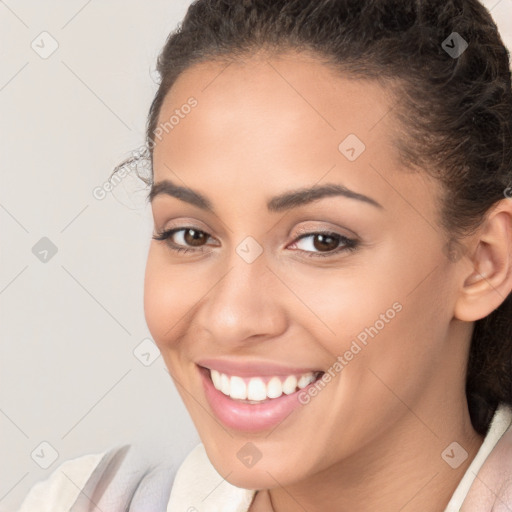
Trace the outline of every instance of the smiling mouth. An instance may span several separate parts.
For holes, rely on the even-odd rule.
[[[297,375],[279,376],[271,376],[243,377],[225,374],[213,369],[205,368],[208,372],[214,387],[219,391],[232,399],[243,403],[256,404],[267,402],[285,395],[290,395],[304,388],[320,379],[325,372],[321,371],[309,372]]]

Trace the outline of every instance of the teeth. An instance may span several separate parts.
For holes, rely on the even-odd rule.
[[[246,385],[243,379],[239,377],[233,376],[230,381],[230,386],[229,395],[231,398],[244,400],[248,397],[248,393]]]
[[[282,387],[282,383],[278,377],[272,377],[268,384],[267,385],[267,396],[270,398],[277,398],[282,395],[283,391]]]
[[[233,399],[248,401],[253,403],[280,397],[283,393],[289,395],[300,389],[304,388],[315,380],[318,374],[310,372],[299,376],[298,378],[294,375],[289,375],[283,380],[279,377],[275,376],[270,378],[266,384],[263,378],[257,377],[248,379],[244,379],[238,376],[229,376],[212,369],[210,373],[213,384],[215,388]]]
[[[297,386],[301,389],[302,389],[312,382],[312,374],[305,374],[307,375],[302,375],[299,379],[297,383]]]
[[[221,382],[220,375],[218,371],[212,369],[210,372],[211,377],[215,388],[219,390],[221,389]]]
[[[221,373],[220,378],[221,376],[220,388],[223,393],[229,396],[230,390],[230,378],[226,375]]]
[[[247,395],[247,399],[255,401],[261,401],[267,399],[267,393],[266,386],[262,379],[258,378],[251,378],[247,387],[248,388]]]
[[[297,380],[295,376],[292,375],[287,377],[283,384],[283,392],[288,395],[294,392],[295,392],[297,385]]]

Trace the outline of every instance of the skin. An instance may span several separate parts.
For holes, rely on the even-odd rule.
[[[152,200],[155,234],[166,228],[192,225],[208,234],[199,253],[173,253],[165,241],[152,240],[147,261],[144,304],[147,323],[216,470],[235,486],[258,490],[250,511],[323,511],[442,511],[483,440],[471,426],[464,390],[465,370],[473,321],[486,316],[502,302],[511,289],[511,201],[503,200],[480,231],[465,241],[470,256],[451,261],[446,255],[447,236],[438,225],[440,186],[422,173],[406,172],[391,139],[400,128],[390,112],[395,98],[381,84],[341,76],[309,55],[256,55],[237,63],[204,62],[184,71],[168,94],[159,115],[163,123],[193,95],[199,105],[158,141],[154,149],[154,183],[167,179],[205,194],[216,210],[214,215],[169,195],[158,195]],[[315,398],[292,413],[276,429],[251,434],[226,428],[216,420],[206,400],[195,362],[202,357],[225,357],[245,361],[262,360],[327,370],[365,327],[371,326],[397,301],[403,307]],[[340,184],[378,201],[383,208],[345,197],[328,197],[287,212],[268,213],[265,204],[270,197],[294,189],[328,183]],[[360,241],[356,251],[309,258],[304,254],[320,253],[314,236],[298,241],[300,227],[310,233],[329,230]],[[337,148],[351,132],[364,142],[366,150],[352,163]],[[250,265],[235,250],[247,236],[252,236],[265,251]],[[443,461],[441,453],[455,440],[469,455],[456,470]],[[237,457],[237,452],[250,440],[263,455],[256,465],[248,469]],[[198,250],[181,231],[172,238],[177,245]]]

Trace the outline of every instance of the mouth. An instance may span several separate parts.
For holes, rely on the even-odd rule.
[[[197,367],[202,381],[206,398],[216,418],[228,428],[248,432],[255,432],[273,429],[287,418],[297,407],[302,407],[299,397],[300,393],[307,392],[309,386],[314,386],[325,372],[320,370],[292,373],[280,372],[276,375],[267,374],[259,375],[237,375],[222,372],[217,369],[202,366],[198,364]]]
[[[318,380],[325,372],[319,371],[303,373],[298,375],[292,374],[285,376],[259,376],[250,378],[226,374],[213,369],[207,369],[214,387],[216,389],[232,399],[240,401],[244,403],[258,404],[281,397],[283,394],[290,395],[297,392]]]

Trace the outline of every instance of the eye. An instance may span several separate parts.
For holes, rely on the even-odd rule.
[[[294,240],[292,247],[297,246],[298,242],[311,238],[312,240],[304,244],[306,249],[299,249],[299,252],[303,253],[308,257],[326,257],[333,256],[345,251],[354,251],[358,245],[358,240],[348,238],[338,233],[327,231],[309,232],[305,232],[305,229],[299,229],[303,234]],[[153,235],[153,239],[166,242],[169,248],[176,253],[184,253],[205,252],[203,247],[211,236],[209,234],[195,227],[180,227],[166,230]],[[178,242],[171,239],[179,233]]]
[[[178,253],[201,252],[205,252],[202,248],[204,242],[208,240],[209,236],[206,232],[200,230],[195,227],[181,227],[162,231],[152,236],[153,239],[166,242],[170,249]],[[178,238],[182,238],[182,242],[177,243],[172,241],[172,237],[180,232],[184,232]],[[194,249],[190,249],[182,246],[187,244],[193,247],[197,247]]]
[[[333,256],[345,251],[354,251],[358,245],[358,240],[348,238],[338,233],[327,231],[320,231],[318,232],[306,232],[296,239],[292,245],[295,246],[300,242],[309,238],[312,239],[307,243],[303,244],[306,249],[299,249],[308,257],[326,257]],[[298,230],[303,232],[306,230]]]

